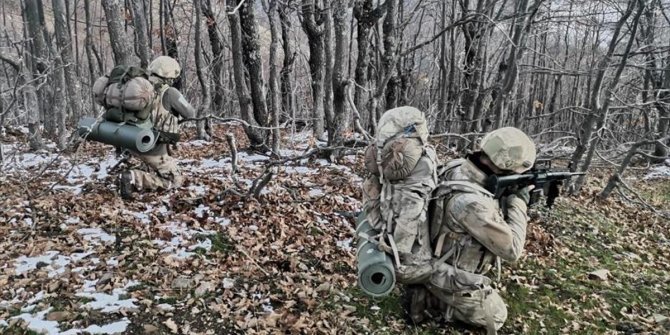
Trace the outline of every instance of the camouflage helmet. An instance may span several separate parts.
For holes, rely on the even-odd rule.
[[[148,67],[148,71],[152,74],[158,76],[162,78],[171,79],[175,79],[180,76],[181,68],[178,62],[174,59],[170,57],[166,56],[159,56],[150,63]]]
[[[525,172],[533,166],[536,158],[536,150],[535,145],[531,139],[522,131],[513,127],[504,127],[493,131],[485,135],[481,142],[481,149],[491,160],[496,167],[505,170],[510,170],[519,173]]]

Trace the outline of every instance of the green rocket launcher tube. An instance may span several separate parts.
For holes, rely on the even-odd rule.
[[[152,129],[143,128],[138,125],[112,122],[89,117],[85,117],[79,120],[78,129],[79,136],[85,139],[104,143],[142,153],[150,151],[156,145],[157,136]]]
[[[368,240],[365,236],[375,236],[378,232],[370,226],[363,211],[359,216],[357,220],[357,229],[356,229],[357,243],[358,285],[365,294],[374,297],[380,297],[388,295],[395,286],[396,281],[394,265],[391,257],[386,253],[378,249],[376,245]]]

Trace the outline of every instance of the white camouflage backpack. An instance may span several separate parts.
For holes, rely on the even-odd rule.
[[[401,283],[419,283],[431,274],[431,252],[429,230],[429,221],[427,216],[428,206],[431,194],[437,183],[437,160],[434,148],[428,144],[428,129],[426,119],[421,111],[412,107],[405,106],[386,111],[379,121],[375,140],[366,150],[365,165],[370,175],[363,184],[363,193],[364,209],[370,224],[380,234],[370,238],[382,250],[392,255],[396,266],[396,275]]]

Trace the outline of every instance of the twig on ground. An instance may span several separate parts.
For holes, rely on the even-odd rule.
[[[437,134],[429,135],[429,138],[434,139],[436,139],[446,137],[457,137],[469,142],[470,142],[474,141],[468,138],[469,137],[473,137],[486,135],[483,133],[466,133],[462,134],[448,133],[440,133],[442,134]]]
[[[352,110],[354,117],[354,124],[355,128],[360,134],[364,136],[366,140],[371,141],[372,137],[362,126],[360,122],[361,117],[359,112],[356,106],[354,101],[352,92],[355,85],[355,83],[353,80],[349,80],[346,84],[348,86],[346,90],[346,94],[347,100]]]
[[[253,192],[253,196],[256,198],[259,198],[263,189],[270,181],[274,175],[274,169],[268,169],[264,172],[265,173],[255,180],[252,187],[249,191],[249,193]]]
[[[617,190],[622,197],[631,203],[640,205],[646,208],[651,211],[655,214],[664,218],[670,219],[670,214],[666,213],[660,211],[650,204],[645,201],[640,194],[635,191],[620,178],[617,178],[617,182],[616,186]],[[634,195],[637,199],[637,201],[629,198],[623,191],[622,188],[628,191]]]
[[[232,133],[226,133],[225,137],[231,152],[231,156],[232,174],[235,174],[238,170],[237,159],[238,161],[237,153],[237,149],[235,139]]]
[[[267,276],[271,275],[270,274],[258,264],[256,260],[251,257],[241,246],[237,245],[236,246],[237,250],[239,251],[245,256],[262,272]]]
[[[221,122],[221,123],[236,122],[240,123],[246,127],[267,130],[283,129],[287,128],[288,122],[284,122],[283,124],[278,127],[267,127],[256,125],[251,124],[244,120],[237,118],[224,118],[212,115],[206,115],[202,117],[192,118],[186,118],[179,121],[180,124],[188,122],[194,122],[206,120],[215,120]]]

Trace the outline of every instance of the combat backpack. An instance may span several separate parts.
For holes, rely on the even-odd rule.
[[[437,183],[437,160],[435,150],[428,142],[428,130],[426,120],[422,112],[415,108],[405,106],[389,110],[380,119],[374,141],[366,150],[365,165],[369,174],[363,185],[363,207],[368,221],[378,234],[368,239],[378,244],[379,249],[390,254],[394,258],[396,276],[401,283],[414,283],[423,281],[429,276],[432,270],[430,263],[431,255],[429,224],[427,213],[431,194]]]
[[[154,101],[157,95],[157,91],[154,86],[148,79],[149,75],[147,71],[139,67],[124,65],[118,65],[113,68],[109,74],[98,78],[94,84],[92,89],[95,101],[106,109],[103,118],[108,121],[120,123],[125,123],[144,124],[150,118],[154,105]]]

